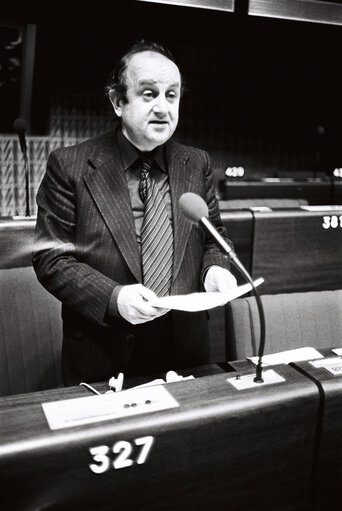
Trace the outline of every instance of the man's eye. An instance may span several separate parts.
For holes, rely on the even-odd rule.
[[[172,100],[176,99],[177,95],[174,91],[170,91],[167,95],[168,99]]]
[[[154,96],[154,94],[152,90],[147,90],[143,91],[143,97],[147,99],[152,99]]]

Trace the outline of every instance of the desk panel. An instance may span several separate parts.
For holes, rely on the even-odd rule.
[[[283,210],[267,212],[254,212],[255,219],[253,253],[252,272],[253,278],[264,277],[265,282],[260,288],[260,293],[265,294],[319,290],[330,290],[342,288],[342,209],[315,211],[309,211],[302,209],[296,210]]]
[[[253,215],[252,211],[245,210],[233,211],[226,211],[220,208],[220,213],[223,224],[227,231],[228,236],[233,242],[235,251],[247,270],[251,271],[252,257],[253,233]]]
[[[311,204],[333,204],[332,187],[331,182],[329,178],[323,179],[309,179],[300,181],[296,181],[287,179],[267,179],[256,181],[233,181],[223,180],[219,182],[219,191],[223,200],[242,199],[258,198],[259,199],[267,198],[274,199],[292,198],[305,199]]]
[[[341,205],[342,203],[342,178],[333,178],[332,180],[333,194],[333,204]]]
[[[313,510],[320,511],[331,509],[340,509],[342,504],[342,411],[341,406],[342,384],[342,360],[331,352],[327,357],[336,357],[336,363],[333,367],[341,370],[338,375],[331,374],[328,369],[323,367],[319,368],[315,367],[309,362],[300,362],[292,364],[319,384],[322,394],[322,406],[320,412],[320,437],[319,448],[315,470],[315,484],[314,503]]]
[[[50,431],[40,403],[34,403],[24,406],[6,407],[0,411],[0,471],[3,491],[1,501],[3,510],[29,511],[38,509],[61,510],[151,510],[162,511],[215,509],[224,511],[291,510],[303,510],[310,503],[311,477],[316,441],[316,426],[319,398],[316,384],[289,366],[277,366],[276,371],[286,381],[239,391],[226,381],[234,373],[223,373],[167,385],[167,390],[180,405],[172,409],[54,431]],[[89,467],[94,461],[88,449],[103,446],[110,460],[108,469],[96,475]],[[133,462],[124,468],[113,468],[112,463],[117,462],[117,455],[111,451],[119,446],[118,441],[132,447],[127,458]],[[137,440],[152,436],[154,440],[147,459],[139,464],[137,460],[141,453]],[[66,389],[66,395],[84,395],[84,388]]]

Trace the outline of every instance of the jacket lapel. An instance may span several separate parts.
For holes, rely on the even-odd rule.
[[[121,160],[118,148],[115,142],[114,133],[102,139],[101,144],[95,149],[94,154],[90,156],[88,162],[91,169],[84,177],[85,182],[97,206],[128,266],[138,282],[142,282],[142,274],[139,248],[136,239],[135,228],[128,188],[125,173],[121,165]],[[168,169],[172,207],[174,234],[174,248],[173,283],[176,278],[183,260],[186,246],[192,227],[191,223],[179,209],[179,200],[182,194],[188,192],[196,193],[198,189],[199,178],[197,170],[191,163],[188,154],[180,144],[169,142],[168,147]]]
[[[173,283],[176,278],[183,260],[186,246],[192,227],[192,223],[184,216],[179,207],[179,200],[182,194],[188,192],[196,193],[198,190],[198,176],[191,164],[188,153],[179,145],[175,143],[168,146],[168,166],[170,189],[172,201],[173,226],[174,230],[174,252],[173,275]]]
[[[130,198],[124,171],[121,165],[121,160],[118,148],[115,142],[114,133],[110,136],[103,139],[101,144],[96,151],[88,160],[92,170],[84,176],[85,182],[97,206],[128,266],[138,282],[142,282],[142,277],[139,248],[136,239],[135,226],[132,211]]]

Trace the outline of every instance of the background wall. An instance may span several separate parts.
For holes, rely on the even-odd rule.
[[[215,177],[221,179],[227,166],[243,166],[247,178],[284,174],[295,171],[324,172],[331,174],[335,167],[342,167],[341,121],[342,107],[341,99],[342,79],[340,56],[342,26],[247,16],[243,14],[124,0],[116,3],[112,11],[100,3],[88,8],[83,6],[71,15],[66,4],[16,11],[8,7],[3,19],[36,24],[36,42],[30,135],[79,140],[104,132],[111,127],[112,114],[110,105],[103,92],[103,85],[111,69],[128,44],[139,38],[153,39],[165,44],[172,50],[186,79],[187,91],[182,100],[180,122],[176,135],[179,140],[208,150],[213,158]],[[3,134],[13,134],[12,121],[7,114],[6,125],[0,124]]]

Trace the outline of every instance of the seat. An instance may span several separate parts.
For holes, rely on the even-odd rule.
[[[342,289],[337,290],[313,291],[267,295],[260,296],[264,308],[266,328],[265,354],[273,353],[308,346],[316,348],[322,348],[342,346]],[[260,335],[259,317],[256,301],[254,295],[242,298],[238,298],[228,303],[226,307],[226,359],[231,361],[257,355]]]
[[[60,302],[46,291],[38,281],[32,266],[8,268],[0,268],[0,396],[5,396],[48,389],[62,385],[61,368],[62,323]]]

